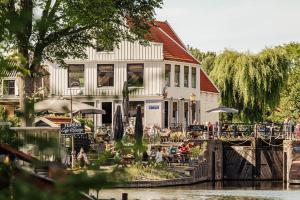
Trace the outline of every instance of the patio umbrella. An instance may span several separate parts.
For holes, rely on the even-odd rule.
[[[143,132],[143,127],[142,118],[141,107],[139,104],[137,107],[136,117],[135,128],[135,135],[136,143],[138,144],[142,144]]]
[[[238,110],[236,109],[223,106],[219,106],[219,107],[212,109],[206,111],[206,112],[211,113],[238,113]]]
[[[122,89],[123,103],[123,108],[125,119],[125,123],[128,124],[129,122],[129,118],[128,120],[129,116],[128,117],[129,113],[128,115],[129,103],[129,92],[128,85],[127,81],[124,81],[123,90]]]
[[[119,105],[118,104],[117,109],[114,116],[114,123],[113,132],[115,141],[117,141],[117,142],[121,141],[124,133],[123,121],[122,120],[121,106]]]
[[[64,113],[70,113],[71,111],[71,104],[70,100],[64,99],[48,99],[35,103],[34,107],[34,111],[37,113],[42,112],[48,111],[47,112],[63,114]],[[72,110],[73,114],[79,114],[77,113],[84,114],[105,114],[105,111],[92,106],[87,104],[75,101],[73,101],[72,104]]]

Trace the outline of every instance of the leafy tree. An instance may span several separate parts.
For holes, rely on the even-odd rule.
[[[221,94],[222,104],[239,109],[240,111],[240,118],[244,121],[251,121],[251,122],[264,120],[263,117],[268,110],[273,109],[278,105],[280,98],[280,93],[286,80],[290,63],[288,58],[283,50],[278,48],[270,49],[267,48],[258,54],[243,53],[239,53],[235,51],[226,50],[216,58],[215,65],[211,73],[213,79],[221,90]]]
[[[155,14],[155,9],[161,6],[163,0],[6,0],[0,2],[0,45],[1,49],[0,60],[6,60],[6,53],[16,50],[20,59],[22,60],[22,71],[28,71],[28,73],[23,73],[21,77],[20,90],[20,107],[24,114],[24,124],[31,125],[32,119],[33,106],[29,106],[31,97],[34,92],[33,87],[35,81],[38,77],[42,76],[40,68],[41,64],[46,60],[60,64],[62,66],[67,66],[63,59],[70,58],[86,58],[85,47],[100,47],[107,49],[117,45],[121,40],[126,39],[130,41],[139,40],[144,42],[144,35],[148,32],[150,23],[153,19]]]
[[[199,49],[190,47],[189,49],[192,54],[201,64],[202,69],[209,75],[212,70],[213,70],[214,66],[214,62],[217,56],[215,52],[203,52],[200,50]]]
[[[277,109],[271,111],[271,115],[267,117],[273,121],[280,122],[284,121],[286,117],[292,117],[297,120],[299,120],[300,118],[300,100],[299,96],[300,92],[300,85],[299,81],[300,73],[300,43],[292,43],[285,45],[276,48],[279,48],[285,51],[287,56],[291,62],[291,66],[289,70],[287,82],[280,95],[281,99],[280,98],[280,103],[277,108]]]

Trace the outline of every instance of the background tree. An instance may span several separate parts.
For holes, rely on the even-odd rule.
[[[62,66],[67,66],[63,59],[70,58],[86,58],[85,47],[101,47],[105,49],[109,49],[117,44],[124,39],[131,41],[136,40],[144,41],[144,35],[148,32],[150,23],[154,19],[155,9],[161,6],[163,0],[8,0],[4,1],[0,1],[0,52],[4,52],[0,56],[5,57],[6,53],[16,49],[22,61],[22,69],[30,73],[22,73],[20,88],[20,107],[24,114],[24,125],[31,125],[32,119],[33,106],[27,106],[31,103],[30,98],[34,92],[33,87],[35,80],[41,76],[40,69],[41,64],[46,60],[60,64]]]
[[[268,49],[268,48],[257,54],[244,53],[239,53],[235,51],[226,50],[216,58],[215,65],[211,73],[211,76],[221,90],[221,96],[222,104],[239,109],[240,111],[240,119],[244,121],[249,121],[253,122],[258,121],[262,121],[264,114],[269,110],[273,110],[278,105],[280,98],[280,93],[286,80],[290,62],[285,53],[282,49]]]
[[[189,49],[193,56],[199,61],[200,61],[202,69],[209,75],[212,70],[213,70],[214,66],[214,62],[217,56],[215,52],[209,52],[211,51],[206,52],[202,52],[202,51],[196,48],[190,47]]]
[[[300,84],[299,80],[300,76],[300,43],[291,43],[289,44],[277,47],[285,51],[287,56],[291,63],[288,75],[287,83],[282,90],[280,97],[280,103],[276,109],[270,111],[271,115],[267,117],[273,121],[278,122],[282,122],[288,117],[292,117],[299,122],[300,116]]]

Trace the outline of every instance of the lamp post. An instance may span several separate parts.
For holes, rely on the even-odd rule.
[[[72,95],[72,88],[73,86],[77,86],[80,87],[80,83],[78,82],[72,82],[70,86],[70,112],[71,124],[73,124],[73,109],[72,102],[73,104]],[[71,150],[72,148],[71,153],[71,167],[73,170],[74,166],[74,162],[75,163],[74,159],[76,155],[75,156],[74,141],[74,134],[72,134],[71,137]]]

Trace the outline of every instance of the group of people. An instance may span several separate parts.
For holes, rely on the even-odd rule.
[[[300,122],[296,123],[293,121],[291,117],[287,117],[285,121],[284,122],[284,130],[287,134],[287,137],[293,138],[291,137],[300,137]]]
[[[156,163],[160,163],[165,161],[169,163],[170,161],[171,163],[171,157],[174,157],[174,155],[179,155],[179,160],[177,161],[181,162],[184,161],[189,152],[189,150],[192,146],[192,144],[184,144],[184,143],[177,147],[172,146],[168,148],[164,147],[158,147],[155,153],[152,150],[152,154],[155,154],[155,161]]]

